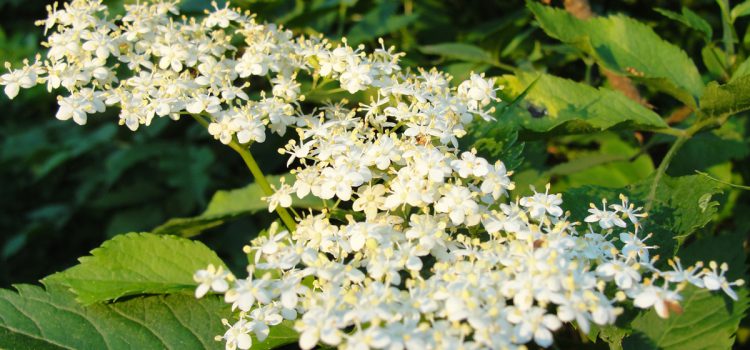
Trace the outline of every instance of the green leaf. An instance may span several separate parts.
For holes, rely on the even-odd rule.
[[[116,303],[85,306],[78,304],[74,299],[74,295],[60,286],[48,285],[46,291],[40,287],[28,285],[15,285],[16,291],[0,289],[0,348],[11,349],[224,349],[224,343],[214,340],[215,336],[226,332],[220,320],[230,314],[230,307],[217,296],[208,296],[198,300],[191,296],[177,295],[138,297]],[[294,342],[297,334],[284,324],[272,328],[268,339],[261,343],[254,343],[253,349],[267,349]]]
[[[546,132],[559,128],[572,133],[584,131],[603,130],[623,124],[640,129],[660,128],[668,126],[657,114],[617,92],[604,88],[597,89],[584,84],[546,74],[520,73],[515,76],[505,75],[505,92],[517,97],[535,80],[535,85],[529,89],[525,99],[528,104],[526,109],[511,105],[509,113],[502,114],[498,119],[502,121],[504,119],[514,124],[534,132]],[[536,110],[536,116],[529,110]]]
[[[681,305],[684,312],[680,315],[673,315],[667,319],[662,319],[652,310],[636,318],[633,323],[633,328],[638,331],[630,335],[623,343],[624,349],[672,349],[677,350],[700,349],[731,349],[734,342],[734,335],[742,318],[750,300],[746,289],[739,290],[740,301],[735,303],[728,303],[719,293],[699,289],[691,285],[682,292],[683,298]]]
[[[509,124],[501,121],[494,121],[488,122],[478,121],[469,128],[469,132],[462,141],[478,151],[478,154],[490,160],[498,160],[502,161],[508,170],[514,170],[519,166],[523,160],[522,152],[524,148],[524,144],[518,141],[518,131]]]
[[[402,15],[396,15],[399,5],[396,1],[382,1],[374,8],[366,14],[364,16],[361,21],[354,25],[348,33],[347,38],[351,44],[357,44],[363,42],[372,40],[384,35],[397,31],[407,26],[412,23],[418,18],[418,14]]]
[[[146,233],[131,233],[117,236],[92,251],[90,256],[79,258],[80,264],[44,279],[45,282],[56,283],[66,285],[76,294],[79,301],[85,304],[117,299],[124,296],[143,294],[165,294],[179,292],[192,293],[196,286],[192,277],[195,271],[206,268],[209,264],[226,267],[219,257],[210,249],[200,242],[172,236],[165,236]]]
[[[730,115],[742,112],[750,109],[750,74],[733,80],[726,84],[721,85],[716,82],[709,83],[704,94],[700,100],[700,108],[708,117],[715,117],[728,114]]]
[[[656,8],[654,10],[668,18],[679,22],[693,29],[704,33],[706,42],[710,42],[713,35],[712,27],[709,23],[687,7],[682,7],[681,14],[664,9]]]
[[[709,199],[720,192],[720,184],[699,175],[693,175],[674,178],[664,176],[658,185],[653,207],[644,221],[644,229],[643,234],[653,233],[653,237],[646,243],[658,246],[653,255],[660,255],[663,261],[673,256],[679,246],[691,235],[709,223],[718,210],[718,203]],[[652,184],[652,178],[648,178],[642,181],[619,189],[591,186],[587,186],[566,191],[563,198],[572,212],[572,218],[583,220],[587,214],[589,203],[600,203],[602,198],[606,198],[611,202],[617,200],[619,193],[624,194],[629,197],[630,201],[638,206],[643,205]]]
[[[739,4],[734,7],[731,11],[731,15],[730,16],[733,23],[737,18],[739,18],[745,16],[750,15],[750,1],[746,1],[744,2]]]
[[[640,148],[625,141],[617,133],[608,132],[568,137],[561,140],[566,146],[571,148],[562,150],[568,160],[552,167],[545,173],[544,177],[559,177],[555,185],[556,191],[564,187],[576,187],[589,185],[616,188],[637,182],[649,176],[654,170],[653,162],[649,154],[641,154]]]
[[[653,310],[642,313],[632,322],[634,333],[625,340],[625,349],[731,349],[734,343],[734,335],[750,303],[747,288],[737,290],[740,300],[734,301],[725,296],[722,291],[712,292],[691,286],[682,292],[683,300],[680,304],[685,312],[680,315],[672,315],[667,319],[660,319]],[[694,263],[698,260],[728,262],[733,276],[727,276],[731,281],[743,274],[745,265],[745,255],[743,249],[744,234],[726,234],[716,237],[707,237],[695,242],[680,252],[684,266]]]
[[[150,231],[155,234],[171,234],[186,237],[192,237],[207,229],[223,224],[227,220],[261,211],[268,210],[268,203],[260,199],[265,196],[259,185],[254,183],[238,189],[217,191],[210,201],[205,211],[196,217],[180,218],[174,218]],[[293,206],[299,208],[322,208],[322,202],[318,199],[310,196],[300,199],[293,200]],[[272,176],[267,178],[271,184],[278,185],[282,176]],[[285,175],[285,181],[289,183],[294,181],[294,175]]]
[[[527,5],[534,14],[544,31],[552,37],[576,47],[592,56],[599,64],[614,72],[641,81],[669,94],[690,106],[695,106],[695,101],[702,93],[704,86],[700,75],[694,63],[681,48],[662,39],[648,26],[631,18],[620,15],[593,18],[588,20],[580,20],[565,11],[529,1]]]
[[[721,49],[712,44],[709,44],[702,49],[701,54],[704,64],[714,78],[720,78],[726,80],[729,76],[727,69],[724,65],[724,62],[726,62],[726,56],[725,52]]]
[[[419,49],[423,54],[436,55],[450,59],[454,59],[468,62],[487,63],[494,64],[495,62],[490,53],[479,47],[471,44],[450,42],[432,45],[422,46]]]
[[[730,81],[731,82],[737,79],[746,75],[750,75],[750,58],[748,58],[739,65],[734,72]]]
[[[711,167],[732,160],[740,161],[750,154],[750,140],[745,137],[747,131],[746,120],[742,118],[733,118],[728,120],[720,128],[697,134],[683,146],[673,159],[667,171],[670,176],[689,175],[694,175],[696,170],[706,171]],[[711,157],[705,157],[708,153]]]

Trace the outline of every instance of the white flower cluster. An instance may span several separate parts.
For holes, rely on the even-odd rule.
[[[223,143],[264,142],[267,130],[282,135],[291,127],[297,136],[281,150],[296,167],[294,184],[282,183],[267,200],[270,208],[291,206],[292,198],[312,195],[332,204],[325,210],[300,216],[294,233],[282,230],[275,224],[243,250],[254,257],[246,278],[239,279],[214,265],[195,273],[196,298],[211,292],[222,293],[238,314],[223,337],[227,349],[247,349],[268,336],[270,327],[291,319],[300,335],[299,345],[307,350],[317,344],[360,349],[522,348],[531,341],[545,348],[553,343],[553,333],[566,322],[574,322],[586,333],[592,325],[612,325],[627,299],[640,308],[654,308],[662,318],[679,307],[680,291],[686,284],[724,292],[737,299],[732,287],[744,283],[725,279],[726,264],[683,268],[679,260],[670,261],[671,270],[661,271],[655,266],[640,219],[646,216],[622,195],[621,204],[590,208],[583,233],[562,208],[562,196],[543,191],[511,201],[507,192],[515,187],[505,166],[457,148],[466,124],[477,118],[492,119],[491,103],[496,100],[495,81],[476,74],[452,88],[449,76],[434,69],[413,72],[399,67],[400,54],[383,46],[372,53],[317,37],[301,37],[274,25],[257,23],[251,14],[218,5],[202,19],[178,17],[176,2],[126,4],[126,15],[110,19],[100,0],[75,0],[61,8],[49,6],[49,18],[41,22],[49,32],[47,57],[0,76],[7,95],[13,99],[21,89],[45,82],[49,89],[64,87],[70,94],[60,98],[57,118],[84,124],[89,115],[116,104],[120,107],[120,123],[133,130],[150,123],[155,116],[176,118],[185,113],[209,119],[208,132]],[[306,114],[303,110],[303,82],[312,81],[308,95],[333,82],[351,94],[362,92],[371,102],[352,107],[347,101],[329,104]],[[259,93],[248,93],[251,82]]]
[[[313,73],[319,88],[335,79],[351,94],[373,86],[390,86],[399,67],[397,62],[400,55],[384,48],[368,55],[345,44],[336,46],[319,37],[306,38],[293,36],[291,32],[272,24],[258,24],[250,14],[226,7],[217,7],[200,21],[193,18],[178,18],[177,2],[140,3],[125,5],[126,15],[111,18],[101,0],[73,0],[61,9],[55,4],[48,7],[49,17],[38,23],[50,32],[44,45],[50,49],[43,61],[39,55],[34,63],[25,62],[24,67],[14,70],[6,63],[10,72],[0,76],[0,85],[4,85],[7,96],[13,99],[21,89],[45,83],[50,90],[62,87],[70,94],[59,98],[58,120],[72,119],[79,124],[85,124],[90,114],[102,112],[110,105],[120,106],[120,123],[135,131],[140,125],[149,125],[155,116],[178,119],[181,114],[205,115],[211,118],[210,133],[226,145],[235,136],[240,143],[265,141],[267,127],[281,135],[298,120],[301,83],[296,80],[298,72]],[[477,100],[474,105],[486,102],[495,96],[486,86],[467,89],[468,98]],[[268,93],[261,93],[259,99],[251,99],[247,91],[252,82],[262,87],[271,85]],[[233,45],[239,42],[245,43],[240,49]]]
[[[580,233],[561,208],[562,198],[547,191],[510,201],[505,196],[514,186],[501,161],[493,164],[471,152],[461,152],[435,136],[409,136],[410,119],[451,98],[450,89],[441,97],[434,95],[422,102],[412,95],[387,95],[397,101],[369,105],[352,111],[341,106],[326,109],[321,117],[299,127],[301,141],[291,142],[283,151],[301,160],[294,185],[283,185],[278,196],[313,196],[350,204],[353,214],[342,217],[333,210],[308,214],[300,220],[294,232],[280,231],[277,224],[244,249],[255,261],[248,269],[251,277],[239,281],[226,292],[226,301],[239,311],[238,320],[223,337],[229,349],[252,344],[238,341],[255,330],[247,324],[261,325],[260,341],[268,334],[263,325],[278,324],[282,319],[295,320],[294,327],[300,334],[299,346],[307,350],[319,343],[343,348],[370,349],[522,348],[531,341],[544,348],[553,344],[553,332],[567,322],[575,322],[584,333],[592,326],[613,324],[627,299],[637,308],[654,308],[661,318],[680,310],[680,290],[688,284],[711,290],[722,290],[737,300],[733,287],[743,285],[743,280],[729,282],[724,276],[728,266],[710,262],[710,269],[702,269],[702,263],[684,269],[679,260],[669,261],[670,270],[661,271],[648,252],[656,247],[646,244],[651,235],[642,235],[644,214],[623,195],[619,204],[591,208],[586,231]],[[419,108],[411,113],[388,115],[387,109],[402,104]],[[265,322],[271,314],[275,323]]]

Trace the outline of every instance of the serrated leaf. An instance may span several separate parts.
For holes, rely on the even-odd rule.
[[[750,109],[750,75],[746,75],[733,80],[726,84],[721,85],[716,82],[709,83],[704,94],[700,100],[700,108],[707,116],[719,116],[728,114],[730,115],[742,112]]]
[[[60,286],[49,285],[46,290],[36,286],[26,285],[15,285],[16,291],[0,289],[0,348],[12,350],[43,349],[224,349],[224,343],[215,341],[214,337],[226,332],[220,320],[231,313],[229,306],[217,296],[208,296],[199,300],[187,295],[175,295],[138,297],[110,304],[81,305],[74,300],[75,296]],[[272,327],[268,339],[262,343],[255,342],[253,349],[267,349],[294,342],[297,334],[285,325]]]
[[[525,129],[536,132],[547,132],[560,127],[565,132],[575,133],[584,131],[605,130],[622,124],[643,129],[667,127],[667,125],[657,114],[617,92],[604,88],[597,89],[587,85],[551,75],[521,72],[514,76],[509,75],[503,76],[506,86],[504,92],[517,97],[534,82],[524,99],[527,104],[526,110],[515,105],[510,113],[503,113],[499,118]]]
[[[722,291],[712,292],[691,286],[682,292],[683,300],[680,304],[684,311],[682,315],[672,315],[667,319],[660,319],[653,310],[642,313],[632,322],[634,334],[625,340],[625,349],[730,349],[734,343],[734,335],[750,303],[747,288],[738,289],[739,301],[733,301],[724,295]],[[731,280],[738,278],[743,274],[745,267],[745,254],[742,248],[744,239],[743,234],[727,234],[716,237],[707,237],[697,241],[680,251],[683,266],[689,266],[699,260],[710,261],[729,262],[731,276],[726,276]]]
[[[666,17],[679,22],[689,27],[705,34],[705,39],[708,43],[712,40],[713,33],[711,25],[704,19],[687,7],[682,7],[681,14],[664,9],[659,8],[653,9],[657,12],[665,16]]]
[[[471,44],[453,42],[422,46],[419,49],[422,53],[441,56],[446,58],[459,60],[468,62],[487,63],[495,63],[490,53],[479,47]]]
[[[253,183],[238,189],[217,191],[213,196],[204,212],[196,217],[180,218],[173,218],[152,230],[153,234],[169,234],[187,237],[195,236],[205,230],[222,224],[227,220],[245,215],[268,210],[268,203],[260,199],[265,195],[258,184]],[[299,208],[322,208],[322,201],[311,196],[293,201],[293,206]],[[282,176],[273,176],[267,178],[271,184],[278,185]],[[284,176],[287,183],[293,182],[295,178],[291,175]]]
[[[664,261],[674,255],[679,245],[692,234],[709,223],[718,210],[718,203],[705,198],[706,194],[714,195],[721,192],[719,185],[711,180],[698,175],[693,175],[674,178],[664,176],[658,185],[653,207],[644,221],[644,227],[643,234],[653,233],[653,237],[648,240],[648,244],[660,246],[654,253],[660,255]],[[563,199],[571,210],[573,218],[581,220],[586,217],[589,203],[600,203],[602,198],[606,198],[611,202],[617,199],[620,193],[627,195],[631,202],[639,206],[643,205],[649,192],[652,182],[652,178],[648,178],[640,182],[618,189],[590,186],[569,190],[563,195]]]
[[[643,82],[668,93],[689,106],[696,106],[695,100],[701,96],[704,86],[700,75],[694,63],[682,49],[662,39],[648,26],[631,18],[620,15],[593,18],[588,20],[580,20],[565,11],[529,1],[527,5],[534,14],[544,31],[552,37],[576,47],[592,56],[599,64],[612,71]]]
[[[44,279],[44,283],[52,283],[65,285],[75,293],[79,301],[86,304],[117,299],[125,296],[143,294],[163,294],[181,292],[191,293],[197,287],[192,277],[195,271],[206,268],[209,264],[226,267],[220,258],[210,249],[199,242],[173,236],[158,235],[147,233],[131,233],[117,236],[91,251],[91,256],[79,258],[80,264]]]

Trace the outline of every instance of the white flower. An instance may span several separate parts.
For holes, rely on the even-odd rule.
[[[601,228],[606,229],[612,228],[614,226],[618,226],[624,228],[628,225],[620,218],[618,217],[616,212],[611,212],[606,209],[606,200],[602,200],[603,208],[604,209],[600,210],[592,203],[590,205],[590,209],[588,210],[591,215],[587,216],[584,221],[589,223],[598,222]]]
[[[241,319],[231,326],[226,319],[221,320],[225,325],[230,327],[223,336],[218,338],[218,340],[224,339],[226,343],[225,350],[234,350],[238,348],[244,350],[250,349],[252,345],[252,339],[249,334],[251,331],[247,319]]]
[[[475,156],[476,149],[471,152],[466,152],[462,153],[460,161],[459,159],[451,161],[451,167],[463,178],[468,178],[469,176],[480,177],[486,176],[489,172],[490,166],[484,158],[478,157]]]
[[[340,77],[341,87],[345,89],[350,93],[355,93],[364,89],[372,83],[371,69],[369,65],[365,64],[353,64],[346,68]]]
[[[358,193],[358,198],[352,203],[352,209],[356,211],[361,211],[365,213],[367,219],[371,220],[375,218],[379,210],[383,205],[385,200],[384,196],[386,192],[386,188],[381,184],[374,185],[376,186],[365,185],[359,188]]]
[[[81,47],[85,50],[95,52],[96,56],[103,59],[108,58],[111,53],[116,54],[118,49],[116,43],[109,35],[109,29],[105,27],[103,28],[99,28],[95,31],[90,31],[86,30],[81,33],[81,39],[87,40]]]
[[[251,75],[262,76],[267,74],[268,70],[268,63],[265,59],[265,55],[257,53],[250,51],[246,51],[236,65],[235,69],[239,76],[243,78],[247,77]]]
[[[517,308],[511,307],[507,317],[510,322],[517,325],[514,328],[513,334],[516,338],[515,343],[525,343],[532,339],[540,346],[547,347],[553,343],[552,332],[558,329],[563,325],[557,316],[551,314],[547,314],[545,310],[538,307],[534,307],[524,311]]]
[[[480,218],[477,203],[473,200],[471,191],[466,187],[458,185],[447,185],[442,197],[438,201],[435,205],[435,211],[442,213],[447,213],[455,226],[466,222],[466,226],[472,226],[477,224]]]
[[[235,285],[225,293],[225,301],[228,303],[232,303],[232,310],[238,308],[243,311],[249,311],[254,305],[256,301],[262,304],[267,304],[271,302],[271,292],[269,291],[270,285],[268,278],[258,279],[254,280],[251,272],[247,279],[239,279],[235,281]]]
[[[478,109],[487,105],[493,101],[497,100],[495,90],[494,91],[495,78],[488,79],[484,79],[484,74],[479,75],[472,73],[469,80],[462,82],[459,86],[458,90],[459,96],[467,98],[470,102],[469,106],[473,109]]]
[[[186,110],[193,114],[199,114],[204,111],[213,114],[217,113],[221,110],[220,106],[220,102],[219,98],[215,96],[211,96],[207,94],[197,94],[186,104]]]
[[[249,118],[239,115],[232,119],[232,129],[237,130],[235,134],[239,143],[244,144],[255,142],[261,143],[265,141],[266,137],[266,130],[265,126],[259,118]]]
[[[706,269],[704,270],[703,283],[708,290],[717,290],[721,289],[734,300],[738,300],[738,296],[735,291],[730,287],[734,286],[740,286],[744,285],[744,280],[741,279],[730,283],[724,276],[728,269],[728,265],[726,263],[722,263],[719,268],[714,260],[709,263],[710,270]],[[718,267],[720,271],[717,270]]]
[[[225,116],[217,118],[214,122],[210,123],[208,127],[208,131],[214,138],[219,140],[224,144],[228,144],[232,142],[233,136],[237,130],[236,125],[232,123],[232,120]]]
[[[196,289],[195,294],[196,298],[201,298],[210,290],[218,293],[222,293],[227,291],[229,287],[228,280],[230,281],[234,278],[228,271],[224,271],[223,266],[216,268],[213,264],[209,264],[207,268],[208,269],[196,271],[192,278],[200,285]]]
[[[705,286],[702,277],[704,273],[701,269],[703,266],[703,262],[699,262],[695,265],[684,269],[678,256],[672,259],[668,259],[668,265],[674,269],[671,271],[663,271],[662,276],[668,281],[672,283],[678,283],[686,281],[700,288],[705,288]]]
[[[641,262],[649,262],[649,250],[657,247],[655,246],[649,246],[643,243],[653,235],[649,234],[641,240],[637,235],[637,229],[635,233],[624,232],[620,234],[620,241],[624,243],[622,250],[623,255],[628,259],[633,259],[637,256]]]
[[[549,194],[550,184],[547,184],[545,193],[537,193],[535,189],[532,188],[535,194],[531,197],[522,197],[519,204],[529,208],[530,216],[535,219],[540,219],[544,217],[546,213],[555,217],[562,216],[563,212],[559,206],[562,202],[561,195],[553,195]]]
[[[285,179],[281,177],[280,184],[278,190],[274,185],[270,185],[274,191],[273,195],[266,197],[261,198],[268,202],[268,208],[269,212],[273,212],[279,205],[284,208],[289,208],[292,204],[292,199],[291,195],[294,191],[293,187],[285,183]]]
[[[662,318],[668,318],[671,309],[679,309],[679,301],[681,300],[681,296],[676,292],[668,289],[667,283],[665,283],[663,287],[657,287],[652,285],[648,285],[639,290],[635,296],[633,303],[635,306],[645,309],[653,306],[658,316]]]
[[[346,349],[357,350],[382,349],[387,347],[390,343],[390,339],[387,333],[378,327],[374,326],[371,326],[366,329],[358,331],[351,335],[346,337],[347,339],[347,344],[344,348]]]
[[[634,204],[628,202],[628,198],[624,195],[620,193],[621,204],[614,204],[609,207],[613,209],[618,212],[622,213],[624,218],[628,218],[631,222],[637,226],[639,225],[639,218],[644,218],[648,216],[646,213],[638,213],[642,210],[641,206],[636,208]]]
[[[608,279],[613,279],[619,288],[620,287],[623,291],[631,288],[641,280],[641,276],[637,269],[624,261],[617,260],[613,260],[598,266],[596,270],[597,274]]]
[[[272,90],[273,95],[277,97],[281,98],[287,101],[295,101],[299,95],[300,91],[300,84],[296,81],[294,76],[290,77],[282,76],[278,76],[270,81],[273,85]]]
[[[37,75],[34,68],[29,67],[19,70],[10,70],[10,64],[6,62],[5,66],[10,72],[0,76],[0,85],[4,85],[4,93],[11,99],[17,96],[21,88],[31,88],[37,84]]]
[[[491,195],[493,200],[497,200],[502,196],[507,194],[507,191],[515,189],[515,184],[510,179],[510,175],[513,173],[507,171],[505,166],[501,161],[497,161],[494,165],[490,166],[488,172],[484,177],[480,187],[482,193]],[[490,201],[485,201],[489,203]]]
[[[241,18],[240,14],[229,8],[229,2],[226,3],[224,8],[220,9],[215,1],[212,1],[211,4],[215,10],[211,12],[209,16],[205,20],[205,25],[210,28],[213,27],[228,28],[231,22],[236,21]]]
[[[301,320],[295,324],[295,329],[300,332],[299,345],[301,349],[312,349],[320,340],[329,345],[338,345],[342,340],[341,332],[336,326],[337,320],[329,315],[322,308],[314,308],[305,313]]]
[[[164,69],[170,68],[176,72],[180,72],[184,67],[183,63],[189,58],[188,52],[182,44],[175,43],[173,44],[164,44],[158,43],[154,45],[154,51],[161,57],[158,64],[159,68]]]
[[[262,255],[272,255],[278,252],[280,248],[280,242],[288,237],[288,231],[284,230],[279,232],[279,226],[278,222],[273,222],[269,228],[266,236],[260,236],[253,241],[253,247],[250,247],[249,251],[255,250],[256,252],[254,259],[255,264],[257,265],[261,262]]]

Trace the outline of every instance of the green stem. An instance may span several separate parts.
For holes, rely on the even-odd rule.
[[[685,135],[679,137],[672,145],[657,169],[648,194],[647,198],[647,202],[645,208],[646,211],[650,211],[653,206],[653,202],[655,198],[658,185],[659,182],[665,173],[671,162],[677,152],[691,136]]]
[[[674,130],[679,130],[676,141],[672,145],[656,170],[646,201],[645,210],[648,211],[653,208],[653,202],[656,196],[656,192],[659,182],[664,175],[674,157],[686,142],[699,132],[714,124],[721,125],[726,118],[719,118],[719,120],[709,119],[703,120],[696,123],[687,129],[683,130],[668,128]]]
[[[274,192],[257,163],[248,149],[233,141],[228,145],[239,154],[252,174],[259,186],[266,196],[270,196],[274,194]],[[275,210],[278,215],[290,231],[296,231],[296,223],[285,207],[277,206]]]
[[[250,171],[256,182],[266,196],[270,196],[274,194],[274,192],[262,171],[248,149],[233,140],[227,145],[238,153],[241,157]],[[294,232],[296,229],[296,223],[285,207],[277,206],[275,211],[289,230]],[[201,115],[190,115],[202,125],[207,128],[209,124]]]
[[[678,137],[684,136],[686,132],[685,130],[676,128],[668,127],[667,128],[663,128],[651,130],[649,131],[656,133],[670,135]]]

